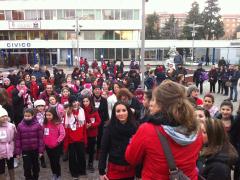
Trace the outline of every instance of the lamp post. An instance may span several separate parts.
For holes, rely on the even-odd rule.
[[[76,62],[76,66],[78,66],[78,62],[80,57],[79,46],[79,41],[80,29],[82,26],[78,24],[78,22],[79,18],[77,16],[76,19],[76,24],[72,27],[75,27],[76,38],[77,44],[77,56],[75,64]]]
[[[141,37],[141,62],[140,60],[141,65],[140,66],[142,78],[141,85],[144,90],[144,71],[145,69],[144,64],[145,48],[145,2],[148,2],[148,0],[142,0],[142,22]]]
[[[203,25],[195,24],[195,22],[192,23],[194,24],[187,24],[186,26],[193,28],[192,29],[192,54],[191,59],[193,62],[194,58],[194,44],[196,33],[196,31],[197,33],[196,28],[203,27]]]

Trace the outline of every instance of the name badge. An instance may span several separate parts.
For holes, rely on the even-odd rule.
[[[95,118],[90,118],[91,123],[95,123]]]
[[[100,102],[95,102],[95,108],[98,109],[100,105]]]
[[[44,135],[49,135],[49,128],[44,128]]]
[[[76,124],[75,123],[70,126],[72,131],[75,131],[76,129]]]
[[[4,139],[7,138],[7,132],[5,131],[0,131],[0,139]]]

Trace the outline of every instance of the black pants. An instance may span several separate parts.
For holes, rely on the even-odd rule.
[[[73,177],[78,177],[80,175],[85,175],[86,173],[86,167],[85,150],[84,143],[82,142],[76,142],[69,145],[69,169],[72,176]]]
[[[49,158],[51,168],[53,175],[54,173],[57,177],[61,176],[60,158],[61,152],[61,145],[59,145],[56,147],[51,149],[51,148],[46,147],[46,151]]]
[[[215,86],[216,82],[210,82],[210,93],[215,93]]]
[[[32,150],[30,151],[24,151],[22,154],[23,161],[24,175],[26,180],[38,180],[40,168],[39,165],[39,155],[38,150]]]
[[[224,81],[222,85],[224,90],[224,95],[227,96],[228,96],[229,91],[229,87],[225,85],[225,83]]]
[[[200,84],[200,94],[204,93],[203,92],[203,82],[196,81],[196,82],[197,89]]]
[[[97,142],[97,150],[100,150],[101,146],[101,141],[103,134],[104,123],[103,123],[98,127],[98,131]]]
[[[223,91],[222,80],[218,80],[218,93],[223,93]]]
[[[91,163],[93,163],[94,156],[95,150],[96,141],[96,137],[88,137],[88,144],[87,151],[89,155],[89,159],[88,161],[89,165]]]
[[[14,169],[14,158],[13,157],[9,159],[0,159],[0,174],[4,174],[5,172],[5,163],[7,163],[8,170]]]

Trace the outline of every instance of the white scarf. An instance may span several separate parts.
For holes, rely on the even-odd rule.
[[[76,119],[75,118],[73,114],[72,113],[69,117],[66,112],[65,116],[65,127],[67,128],[74,124],[77,118],[80,127],[85,123],[85,114],[83,108],[80,107],[78,111],[79,111],[78,115]]]

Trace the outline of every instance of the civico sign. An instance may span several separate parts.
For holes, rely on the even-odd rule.
[[[7,43],[6,44],[7,48],[30,48],[31,47],[31,43],[27,42],[9,42]]]

